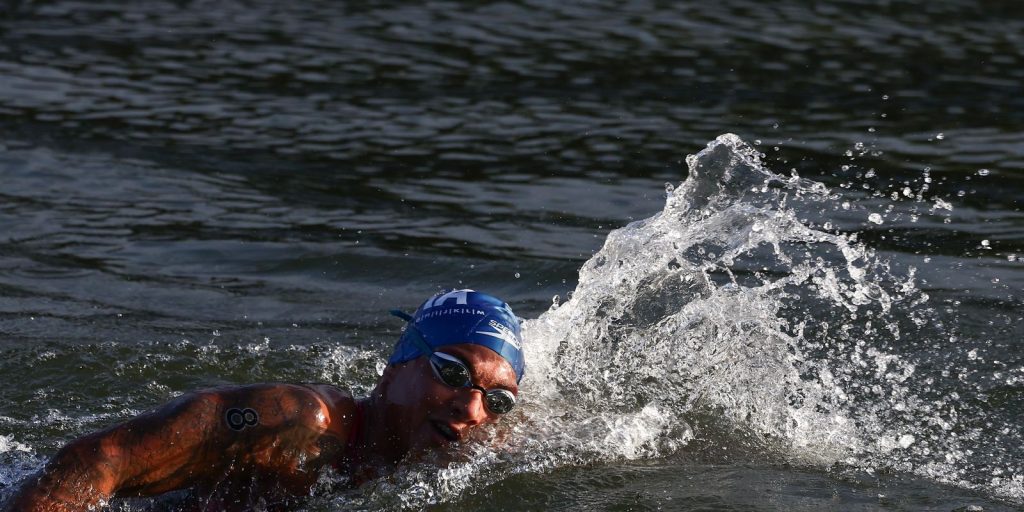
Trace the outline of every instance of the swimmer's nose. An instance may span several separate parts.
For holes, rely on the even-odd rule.
[[[488,414],[483,400],[484,396],[480,391],[468,388],[462,388],[452,400],[452,411],[455,420],[466,425],[467,427],[477,425],[488,420]]]

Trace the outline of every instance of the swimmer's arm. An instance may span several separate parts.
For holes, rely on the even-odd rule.
[[[25,512],[46,511],[69,512],[96,509],[116,494],[151,495],[192,485],[198,479],[221,470],[220,460],[211,457],[219,430],[221,397],[215,391],[184,395],[156,410],[139,416],[122,424],[74,440],[59,451],[38,474],[29,477],[3,510]]]
[[[239,453],[257,453],[279,443],[292,445],[311,444],[339,448],[347,437],[347,421],[331,421],[331,410],[351,410],[351,398],[328,386],[300,386],[284,384],[272,384],[220,389],[187,394],[154,411],[144,414],[118,426],[77,439],[61,449],[39,474],[30,478],[10,501],[4,511],[84,511],[116,496],[150,496],[178,489],[213,483],[224,477]],[[259,412],[254,424],[237,414],[248,409]],[[268,464],[289,462],[267,458]],[[321,453],[330,458],[333,453]]]

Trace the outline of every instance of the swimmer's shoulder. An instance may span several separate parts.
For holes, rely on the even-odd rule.
[[[346,439],[356,413],[356,402],[349,391],[329,384],[313,383],[262,383],[237,386],[228,386],[203,390],[192,394],[194,399],[213,399],[217,404],[220,416],[239,412],[244,415],[247,410],[252,410],[256,415],[249,415],[263,427],[274,429],[300,426]],[[236,417],[227,418],[229,424]]]
[[[328,384],[313,383],[315,384],[301,384],[316,396],[319,404],[322,404],[326,422],[324,426],[327,430],[342,439],[347,439],[357,419],[357,403],[350,391]]]

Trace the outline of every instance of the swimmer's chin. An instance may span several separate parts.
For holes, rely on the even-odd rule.
[[[504,445],[505,436],[500,433],[504,430],[491,425],[483,425],[469,430],[455,441],[436,437],[432,438],[429,443],[410,449],[400,464],[427,464],[439,466],[447,466],[454,463],[466,463],[471,462],[479,456],[481,450],[500,449],[499,446]]]

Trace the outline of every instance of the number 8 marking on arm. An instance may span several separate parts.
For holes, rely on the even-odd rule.
[[[229,428],[236,431],[241,431],[248,427],[256,426],[259,422],[259,418],[258,414],[254,409],[248,408],[243,409],[231,408],[226,411],[225,419]]]

